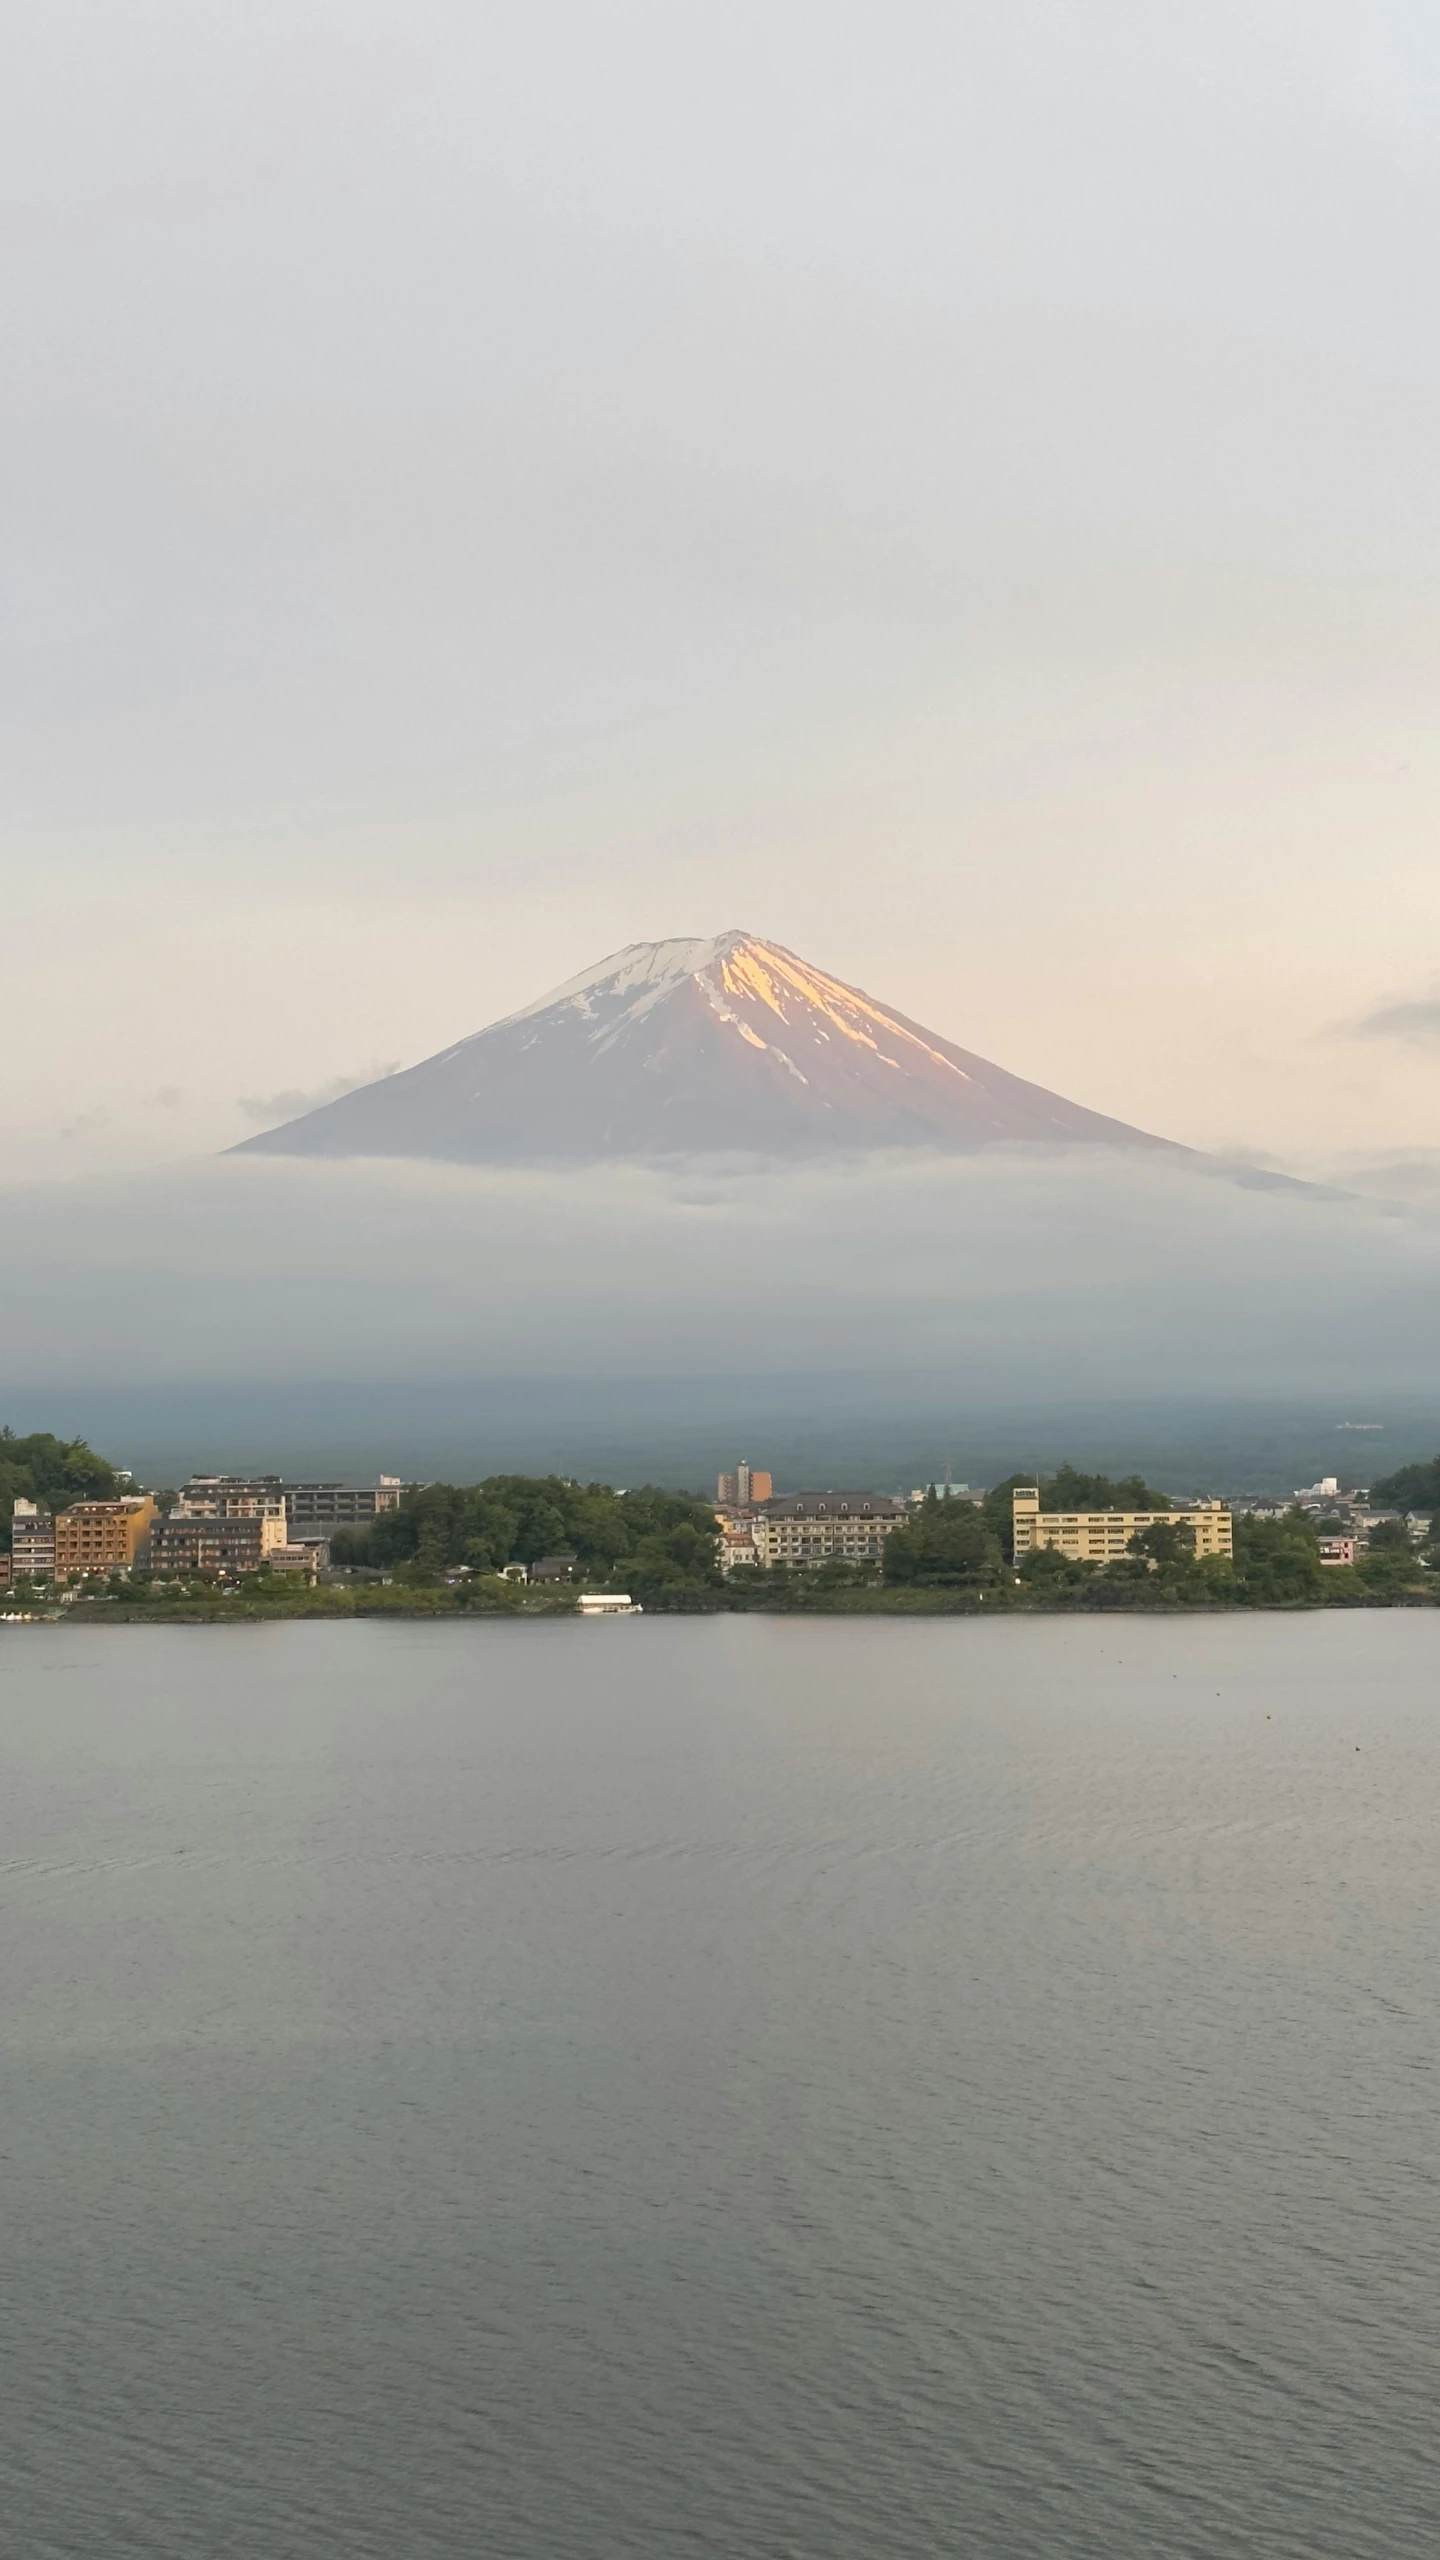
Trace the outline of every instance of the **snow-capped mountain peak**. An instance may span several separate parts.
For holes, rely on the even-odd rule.
[[[405,1155],[479,1162],[568,1161],[721,1152],[790,1158],[921,1145],[955,1152],[994,1142],[1089,1143],[1154,1148],[1167,1143],[1069,1102],[972,1054],[776,944],[735,929],[719,936],[631,944],[533,1003],[417,1065],[244,1143],[250,1150],[325,1155]]]
[[[733,950],[751,939],[739,930],[708,939],[676,938],[658,942],[631,944],[491,1027],[498,1030],[565,1006],[587,1020],[594,1019],[597,1001],[629,998],[637,1008],[645,1008],[687,979],[700,977]]]

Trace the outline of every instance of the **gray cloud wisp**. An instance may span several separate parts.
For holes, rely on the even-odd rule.
[[[1419,1045],[1440,1044],[1440,996],[1402,1001],[1379,1007],[1363,1018],[1356,1027],[1357,1036],[1368,1039],[1395,1040]]]
[[[400,1060],[373,1063],[359,1073],[339,1075],[309,1090],[291,1086],[268,1096],[238,1096],[238,1107],[252,1123],[261,1128],[274,1127],[374,1082],[387,1078],[399,1072]]]

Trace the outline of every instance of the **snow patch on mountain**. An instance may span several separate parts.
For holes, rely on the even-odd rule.
[[[630,945],[488,1028],[501,1030],[565,1006],[593,1020],[598,996],[633,999],[627,1010],[636,1020],[655,1002],[689,977],[700,977],[725,960],[731,950],[753,939],[738,929],[709,939],[679,938]]]

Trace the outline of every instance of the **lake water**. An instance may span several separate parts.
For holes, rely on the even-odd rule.
[[[1439,1616],[1392,1614],[1154,1622],[716,1621],[0,1631],[0,2245],[5,2263],[0,2465],[7,2547],[31,2560],[451,2560],[878,2560],[1155,2560],[1428,2560],[1440,2541]]]

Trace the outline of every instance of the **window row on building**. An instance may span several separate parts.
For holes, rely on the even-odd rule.
[[[908,1506],[898,1498],[869,1491],[842,1490],[755,1500],[747,1509],[721,1507],[717,1513],[720,1527],[719,1562],[724,1573],[742,1566],[810,1568],[837,1558],[854,1564],[877,1561],[882,1555],[886,1537],[908,1516]]]
[[[1041,1511],[1038,1487],[1016,1487],[1012,1502],[1014,1553],[1017,1562],[1036,1548],[1054,1548],[1072,1560],[1103,1563],[1124,1558],[1135,1535],[1153,1527],[1177,1528],[1193,1538],[1196,1557],[1233,1556],[1233,1522],[1230,1510],[1220,1501],[1160,1511],[1098,1511],[1051,1513]]]

